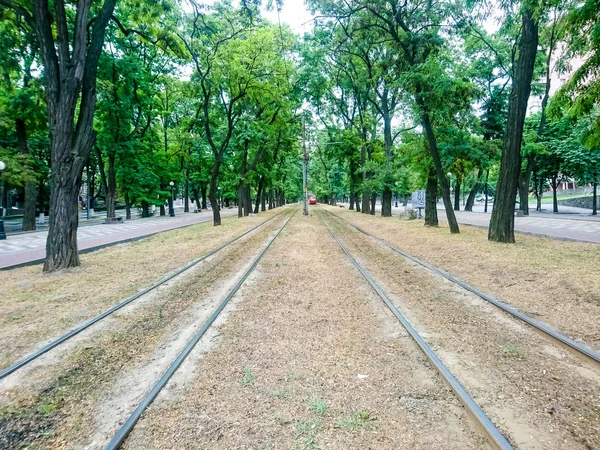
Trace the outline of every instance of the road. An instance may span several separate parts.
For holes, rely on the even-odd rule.
[[[207,211],[200,213],[187,213],[178,215],[174,218],[163,216],[127,221],[123,223],[109,225],[101,223],[78,228],[78,240],[79,250],[87,250],[125,241],[134,240],[160,232],[188,226],[212,220],[212,211]],[[7,239],[0,242],[0,269],[7,268],[40,260],[45,257],[45,247],[48,230],[36,232],[9,235]],[[228,217],[236,214],[238,209],[226,209],[221,212],[223,217]]]

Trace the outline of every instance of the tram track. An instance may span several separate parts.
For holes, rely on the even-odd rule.
[[[597,413],[600,403],[597,387],[600,383],[596,361],[530,326],[518,316],[508,315],[494,304],[447,278],[441,283],[436,280],[437,272],[404,256],[377,239],[337,215],[327,211],[333,229],[341,235],[359,263],[365,266],[415,328],[421,333],[467,390],[516,448],[597,448],[599,423]],[[323,215],[325,210],[321,209],[316,214]]]
[[[597,352],[584,345],[579,343],[556,330],[546,324],[527,315],[515,308],[503,302],[496,299],[490,295],[481,291],[465,282],[453,276],[433,265],[419,259],[402,250],[393,244],[375,235],[370,233],[328,210],[322,209],[326,212],[366,236],[373,239],[383,246],[402,256],[406,259],[423,267],[482,299],[513,317],[522,321],[553,341],[558,343],[578,356],[583,358],[595,364],[598,369],[600,369],[600,353]]]
[[[398,309],[377,283],[369,272],[363,267],[326,222],[320,217],[324,225],[345,254],[360,273],[382,300],[402,325],[429,360],[444,379],[449,385],[453,391],[469,412],[486,435],[490,444],[495,448],[504,450],[513,449],[513,447],[503,434],[499,430],[481,408],[469,394],[412,325]]]
[[[118,314],[110,321],[110,328],[104,327],[81,342],[75,342],[76,348],[70,346],[51,365],[17,380],[7,380],[0,404],[0,448],[24,448],[31,443],[47,448],[62,446],[61,442],[71,442],[86,448],[97,448],[108,442],[111,433],[135,407],[140,397],[150,390],[157,374],[165,370],[215,308],[224,309],[221,299],[227,294],[240,288],[240,277],[249,275],[248,267],[256,267],[257,254],[263,254],[293,215],[293,211],[287,210],[276,216],[279,220],[263,230],[250,241],[234,246],[225,256],[211,259],[207,266],[163,290],[145,300],[141,309]],[[207,351],[216,335],[212,328],[199,347],[200,352]],[[186,380],[194,370],[188,363],[175,381],[178,386]],[[48,418],[39,413],[40,405],[61,405]],[[49,439],[43,438],[35,430],[43,430],[47,425],[53,429]],[[191,359],[194,366],[200,354],[196,352]],[[227,314],[220,314],[218,323],[226,319]],[[24,430],[30,429],[34,423],[33,433]],[[219,313],[208,319],[214,321]],[[83,428],[90,432],[81,434]]]
[[[187,272],[199,264],[239,241],[283,214],[285,212],[281,212],[263,222],[222,245],[203,256],[177,269],[165,277],[127,298],[77,327],[46,344],[40,348],[0,371],[0,380],[5,378],[36,360],[43,355],[73,338],[94,325],[130,304],[160,287],[177,277]]]
[[[219,305],[201,327],[153,387],[150,392],[146,395],[126,421],[113,437],[104,450],[114,450],[119,449],[145,411],[153,402],[191,352],[222,312],[260,262],[262,258],[285,228],[295,214],[294,212],[285,222],[265,247],[254,260],[251,265],[245,272]]]

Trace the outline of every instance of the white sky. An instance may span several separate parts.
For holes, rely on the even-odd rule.
[[[313,17],[305,6],[304,0],[284,0],[284,4],[280,13],[279,14],[282,24],[288,24],[293,31],[301,35],[312,30],[312,24],[311,20]],[[264,16],[276,25],[278,22],[277,10],[271,11],[264,11]]]

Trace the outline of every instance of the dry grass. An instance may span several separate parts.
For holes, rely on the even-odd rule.
[[[161,373],[186,343],[185,334],[197,332],[198,315],[207,316],[216,306],[221,286],[231,286],[237,274],[273,231],[272,225],[259,229],[249,242],[229,248],[195,272],[132,313],[123,312],[111,317],[109,326],[86,338],[85,342],[73,349],[57,363],[31,374],[34,381],[24,380],[23,385],[5,390],[0,398],[0,428],[4,433],[0,438],[0,448],[64,448],[99,447],[102,443],[85,441],[96,434],[99,429],[112,431],[119,420],[124,420],[139,400],[139,396],[148,391]],[[106,406],[108,392],[113,392],[112,407]]]
[[[136,242],[119,245],[82,255],[80,267],[51,274],[43,274],[40,266],[23,267],[2,272],[2,294],[0,298],[0,340],[3,344],[0,348],[0,368],[5,367],[29,352],[43,340],[60,335],[85,320],[94,316],[178,268],[197,258],[274,215],[276,211],[263,213],[260,217],[249,217],[242,220],[235,218],[224,219],[222,227],[213,227],[211,222],[158,234]]]
[[[355,270],[317,218],[296,215],[260,264],[258,273],[248,281],[234,300],[237,305],[219,331],[221,338],[220,345],[201,359],[197,376],[189,388],[167,402],[156,402],[135,429],[124,447],[132,449],[162,448],[243,449],[350,449],[481,448],[481,438],[471,431],[465,412],[412,341],[390,317],[382,303]]]
[[[474,398],[485,410],[515,446],[525,449],[596,448],[600,443],[597,432],[600,422],[597,416],[599,377],[577,358],[563,352],[562,347],[557,346],[520,321],[508,317],[498,309],[416,264],[410,262],[341,222],[327,215],[334,224],[334,228],[352,252],[375,278],[382,288],[435,350]]]
[[[396,218],[385,218],[332,209],[335,213],[379,237],[386,239],[408,253],[434,265],[557,329],[569,336],[584,342],[591,347],[600,350],[600,251],[600,245],[556,240],[526,235],[517,235],[517,244],[504,244],[488,242],[486,230],[462,225],[460,235],[451,235],[446,227],[425,228],[422,221],[407,221]]]

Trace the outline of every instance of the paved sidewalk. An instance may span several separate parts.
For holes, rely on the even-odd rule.
[[[538,235],[553,238],[582,241],[587,242],[600,243],[600,222],[596,221],[590,221],[565,218],[551,218],[544,216],[530,216],[528,217],[515,217],[515,231],[523,233]],[[488,228],[491,214],[461,211],[456,213],[457,219],[460,224],[470,225]],[[445,211],[438,209],[439,220],[446,220]]]
[[[564,214],[543,213],[533,213],[528,217],[515,217],[515,231],[523,233],[537,235],[551,238],[596,243],[600,243],[600,217],[582,214],[578,211],[569,213],[566,210]],[[476,212],[480,210],[483,211],[483,206],[476,205],[473,212],[455,211],[459,224],[475,226],[485,228],[489,227],[491,213]],[[438,203],[438,216],[441,221],[446,221],[446,214],[442,205]],[[396,215],[406,211],[403,206],[396,207],[392,206],[392,214]],[[378,214],[381,209],[379,202],[376,206]],[[580,208],[573,208],[579,211]]]
[[[172,218],[168,216],[156,217],[134,220],[119,224],[104,224],[82,227],[78,228],[78,242],[79,250],[85,250],[139,238],[161,232],[205,222],[212,220],[212,211],[198,213],[185,213]],[[35,232],[15,235],[9,235],[7,240],[0,241],[0,269],[37,261],[45,257],[45,247],[48,231]],[[221,211],[222,217],[228,217],[237,214],[237,209],[226,209]]]

